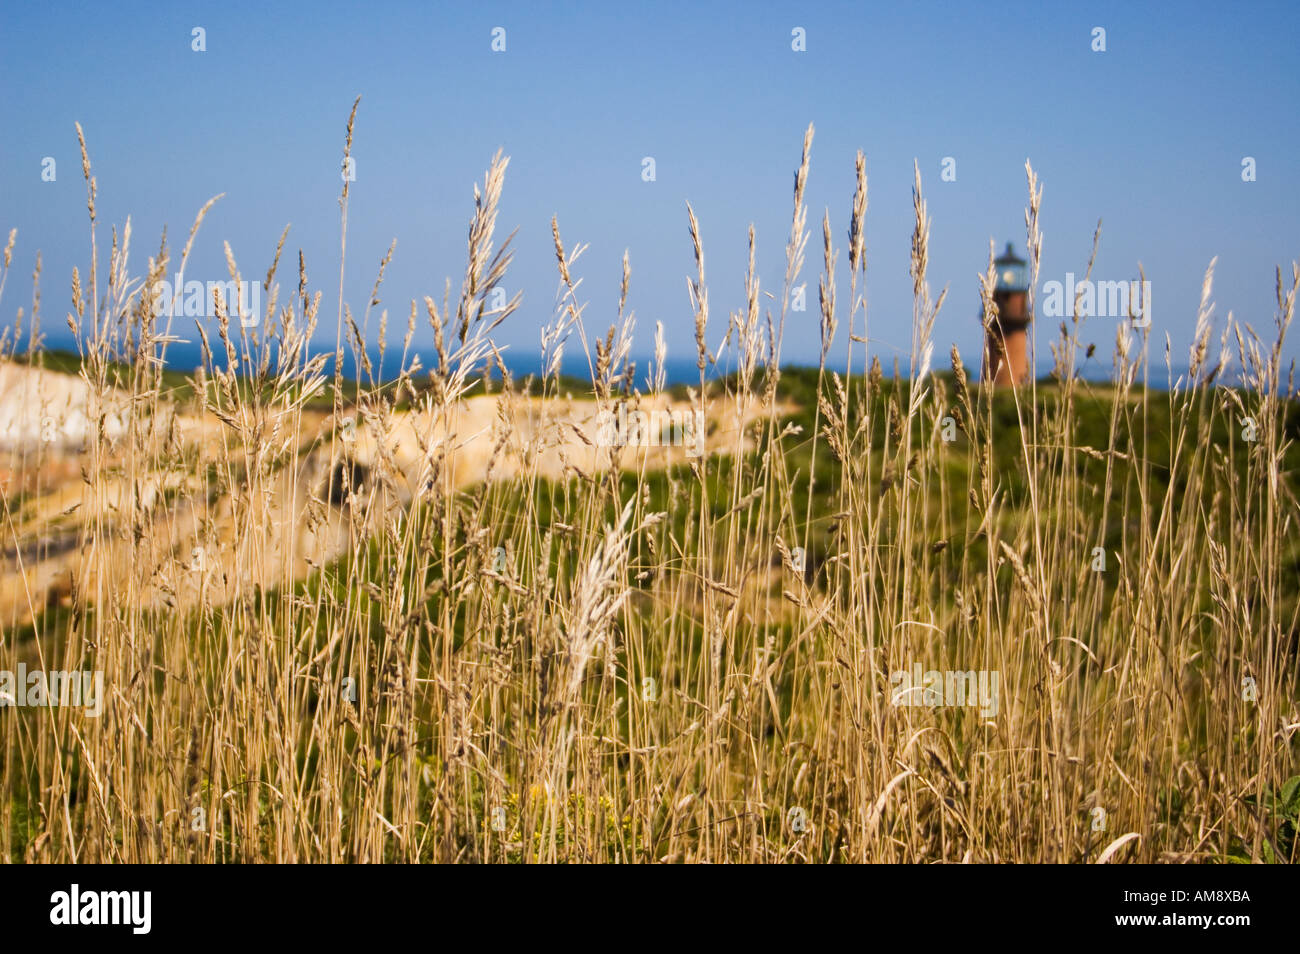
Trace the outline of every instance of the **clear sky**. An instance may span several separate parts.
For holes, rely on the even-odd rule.
[[[89,243],[74,121],[83,123],[98,181],[102,249],[111,224],[133,217],[133,273],[141,274],[165,223],[177,254],[197,208],[214,193],[227,193],[207,219],[186,278],[224,279],[223,239],[229,241],[246,276],[263,276],[283,226],[292,224],[285,259],[305,251],[311,283],[324,290],[320,340],[333,342],[337,285],[339,164],[348,109],[360,93],[345,296],[359,315],[390,239],[399,243],[381,298],[403,329],[410,302],[462,276],[473,185],[498,147],[511,157],[499,226],[520,228],[508,290],[523,289],[523,305],[498,336],[518,351],[533,352],[554,300],[556,278],[549,223],[556,213],[566,242],[591,244],[581,263],[589,327],[602,332],[616,312],[621,254],[630,251],[639,354],[651,351],[655,320],[666,324],[671,358],[693,354],[691,310],[684,278],[693,268],[684,203],[692,201],[703,229],[716,344],[728,311],[742,307],[747,225],[756,224],[763,287],[779,295],[794,173],[806,124],[816,123],[809,191],[809,311],[788,324],[785,357],[815,362],[821,214],[829,207],[836,243],[845,245],[857,149],[866,152],[870,185],[867,243],[872,348],[887,364],[909,346],[912,159],[918,160],[933,221],[931,285],[952,288],[935,330],[940,357],[955,342],[971,362],[979,355],[978,284],[990,238],[1024,247],[1025,158],[1044,182],[1042,282],[1084,272],[1097,219],[1104,222],[1095,278],[1130,280],[1142,261],[1153,291],[1153,341],[1170,334],[1183,364],[1205,265],[1217,254],[1216,316],[1233,312],[1265,334],[1273,327],[1275,266],[1300,258],[1299,3],[1167,3],[567,3],[475,4],[3,3],[0,7],[0,229],[19,228],[15,266],[1,306],[6,323],[29,298],[35,251],[43,252],[45,329],[63,326],[72,266],[87,262]],[[1114,348],[1114,320],[1093,319],[1088,336],[1105,356]],[[1255,158],[1258,181],[1242,182],[1242,158]],[[42,158],[56,158],[57,181],[42,182]],[[940,181],[944,156],[956,159],[956,182]],[[206,29],[206,52],[191,51],[191,29]],[[491,51],[492,29],[506,28],[506,52]],[[806,52],[791,50],[793,28],[806,30]],[[645,156],[655,157],[657,181],[642,181]],[[1091,50],[1096,26],[1106,29],[1106,52]],[[1039,321],[1042,350],[1056,323]]]

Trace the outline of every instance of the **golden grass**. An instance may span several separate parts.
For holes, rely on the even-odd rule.
[[[744,311],[727,317],[732,378],[707,382],[710,311],[700,222],[686,211],[698,269],[690,279],[700,380],[687,402],[716,424],[706,456],[595,447],[567,408],[557,370],[565,343],[583,348],[592,369],[591,409],[663,398],[640,394],[632,369],[627,260],[617,322],[602,339],[584,327],[576,261],[552,222],[562,296],[542,339],[547,370],[540,400],[481,378],[498,357],[490,334],[519,304],[490,305],[512,255],[494,234],[507,161],[498,155],[474,196],[466,272],[455,300],[412,302],[399,380],[364,385],[355,403],[309,352],[322,294],[310,288],[300,254],[296,294],[277,300],[279,252],[266,277],[267,309],[254,329],[219,310],[217,348],[240,358],[253,386],[208,361],[190,399],[169,396],[158,359],[172,338],[173,318],[154,319],[150,290],[170,265],[165,241],[140,280],[128,277],[130,225],[115,233],[101,297],[93,175],[82,140],[93,244],[88,290],[74,271],[74,309],[89,421],[74,504],[51,481],[58,448],[23,447],[3,491],[8,581],[0,667],[103,671],[106,700],[98,719],[77,708],[0,709],[0,858],[48,862],[708,861],[1065,862],[1296,858],[1295,830],[1275,796],[1297,770],[1295,479],[1285,463],[1291,407],[1280,361],[1300,274],[1279,275],[1276,342],[1264,343],[1230,316],[1212,368],[1209,272],[1187,381],[1164,393],[1141,388],[1148,342],[1120,326],[1116,400],[1079,382],[1069,368],[1080,320],[1061,326],[1062,382],[1001,397],[970,383],[954,348],[951,380],[933,375],[935,300],[926,279],[930,223],[917,172],[912,262],[915,306],[909,376],[890,385],[866,352],[865,160],[859,154],[850,213],[848,316],[835,301],[837,257],[828,216],[822,225],[821,358],[808,427],[795,423],[779,370],[787,304],[804,271],[811,126],[802,147],[779,314],[761,314],[752,229]],[[895,706],[891,675],[912,669],[997,672],[998,708]],[[70,582],[56,593],[27,566],[54,531],[75,541]],[[421,307],[436,341],[437,365],[424,370],[408,355]],[[1041,187],[1029,169],[1029,251],[1036,285]],[[364,344],[339,288],[336,349]],[[1084,439],[1082,405],[1106,406],[1105,440]],[[1234,341],[1249,387],[1217,386]],[[994,313],[992,251],[981,285],[987,323]],[[1011,453],[995,408],[1014,407]],[[663,390],[662,328],[650,377]],[[1154,460],[1150,429],[1164,426],[1165,457]],[[949,415],[962,433],[952,444],[939,436]],[[199,213],[180,259],[183,265],[210,203]],[[1257,423],[1257,440],[1241,442],[1243,417]],[[1106,548],[1106,570],[1092,571],[1095,546]],[[340,196],[345,257],[348,189]]]

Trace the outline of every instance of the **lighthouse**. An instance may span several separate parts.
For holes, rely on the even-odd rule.
[[[993,298],[999,312],[986,333],[982,381],[991,381],[997,387],[1024,383],[1028,376],[1026,333],[1030,320],[1028,312],[1028,275],[1025,260],[1016,255],[1012,243],[1008,242],[1004,253],[994,260],[997,275]]]

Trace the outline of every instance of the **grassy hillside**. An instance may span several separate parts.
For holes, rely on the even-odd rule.
[[[70,591],[24,629],[6,626],[0,665],[103,671],[105,708],[0,708],[0,856],[29,861],[882,861],[891,862],[1296,861],[1299,800],[1297,407],[1279,357],[1300,276],[1280,277],[1275,342],[1231,324],[1212,342],[1209,275],[1187,382],[1167,392],[1140,387],[1148,342],[1121,326],[1116,344],[1120,386],[1090,386],[1068,373],[1006,392],[980,388],[958,361],[938,372],[927,270],[928,219],[918,181],[912,263],[916,302],[912,376],[887,378],[863,351],[865,172],[860,159],[847,248],[849,310],[821,296],[822,369],[778,369],[785,312],[764,316],[752,263],[744,312],[711,316],[697,223],[689,217],[698,270],[691,280],[701,364],[726,320],[729,377],[676,394],[715,429],[702,457],[649,445],[628,465],[565,411],[566,391],[600,409],[649,406],[624,361],[632,329],[624,300],[606,337],[591,336],[594,381],[491,376],[491,331],[514,310],[486,305],[511,258],[492,238],[506,162],[496,161],[474,206],[467,275],[457,301],[425,306],[438,360],[385,386],[337,383],[303,352],[321,300],[304,278],[255,346],[221,339],[260,366],[272,339],[290,357],[248,380],[211,367],[188,390],[147,361],[115,366],[107,345],[93,343],[77,368],[100,394],[123,394],[136,411],[117,442],[97,428],[83,451],[77,506],[49,517],[74,523],[77,557]],[[542,340],[549,356],[581,322],[576,255],[554,228],[562,297]],[[484,479],[458,479],[474,395],[497,402]],[[803,279],[809,131],[797,180],[783,297]],[[107,297],[147,354],[156,347],[150,307],[110,287]],[[287,513],[291,538],[314,555],[299,576],[268,529]],[[5,499],[8,545],[17,549],[35,517]],[[394,435],[413,429],[423,436],[416,467],[400,466]],[[827,226],[821,258],[828,289],[842,264]],[[1246,388],[1218,385],[1226,361],[1244,370]],[[1037,261],[1037,205],[1031,172],[1030,260]],[[1078,342],[1079,318],[1062,326],[1061,354]],[[513,428],[522,410],[541,421],[525,435]],[[198,440],[170,424],[183,406]],[[992,321],[992,267],[980,288]],[[131,490],[156,476],[166,495]]]

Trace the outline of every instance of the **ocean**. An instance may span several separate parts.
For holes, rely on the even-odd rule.
[[[191,339],[168,344],[165,362],[169,370],[191,373],[202,364],[202,349],[196,333]],[[396,378],[402,359],[401,347],[389,347],[381,353],[376,347],[367,351],[373,371],[379,381]],[[507,349],[502,352],[506,365],[517,379],[542,373],[542,358],[540,354]],[[665,362],[665,381],[667,385],[698,384],[699,373],[694,356],[687,358],[668,358]],[[591,371],[579,344],[571,338],[562,361],[562,374],[590,381]],[[1079,362],[1076,370],[1080,378],[1095,383],[1105,383],[1113,380],[1113,369],[1108,362],[1093,359]],[[50,350],[77,351],[76,343],[65,327],[56,332],[46,332],[44,344]],[[650,355],[634,356],[636,384],[644,389],[654,359]],[[342,372],[345,379],[357,378],[357,357],[345,342]],[[411,346],[410,355],[419,355],[423,366],[428,369],[434,360],[433,343],[428,342]],[[1167,387],[1169,374],[1164,367],[1153,365],[1149,372],[1149,386],[1159,389]],[[310,346],[310,353],[331,355],[325,366],[326,375],[333,375],[332,343],[317,341]],[[212,336],[216,367],[225,369],[226,364],[224,349],[217,338]],[[962,355],[969,375],[977,376],[980,357]],[[1050,360],[1037,362],[1036,371],[1040,379],[1049,376],[1054,366]],[[724,367],[707,369],[706,378],[713,379],[734,369],[724,361]],[[785,366],[815,367],[816,359],[800,360],[784,361]],[[1174,365],[1173,379],[1187,375],[1187,365]],[[947,356],[933,367],[937,371],[949,371]],[[887,377],[892,375],[893,361],[881,360]],[[835,370],[840,364],[832,358],[827,370]],[[900,361],[900,373],[906,374],[906,363]],[[1229,383],[1234,383],[1238,375],[1234,373]]]

